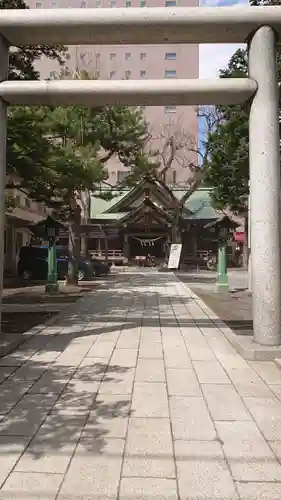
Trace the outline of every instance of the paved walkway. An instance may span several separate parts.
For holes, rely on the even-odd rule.
[[[201,500],[281,500],[281,374],[272,362],[246,362],[233,350],[221,331],[211,322],[212,313],[174,275],[148,272],[144,274],[112,276],[101,288],[79,302],[61,318],[58,324],[41,330],[14,353],[1,360],[0,421],[0,500]]]

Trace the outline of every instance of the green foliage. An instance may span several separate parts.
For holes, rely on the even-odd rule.
[[[32,197],[65,209],[73,198],[75,192],[86,190],[94,192],[99,191],[99,184],[107,179],[106,161],[114,155],[124,158],[128,166],[128,160],[132,161],[143,146],[143,142],[146,136],[146,124],[142,117],[136,110],[125,107],[97,109],[81,108],[77,106],[70,106],[63,108],[12,108],[9,122],[8,145],[8,171],[18,174],[22,179],[21,187],[28,189]]]
[[[213,187],[212,195],[215,206],[221,209],[228,207],[235,212],[239,212],[243,211],[244,203],[244,199],[248,192],[249,163],[248,156],[248,117],[247,110],[241,108],[241,106],[218,106],[218,115],[220,120],[215,130],[209,134],[207,142],[208,152],[208,158],[204,170],[204,182]],[[220,78],[239,78],[247,76],[247,51],[239,48],[231,58],[229,62],[228,67],[220,72]]]
[[[44,108],[36,108],[18,107],[14,108],[9,108],[8,113],[7,153],[7,172],[16,174],[23,179],[22,187],[28,188],[30,182],[33,182],[39,171],[44,170],[47,166],[47,162],[50,151],[50,142],[46,136],[46,130],[44,120]]]
[[[56,137],[61,138],[64,144],[69,139],[77,146],[91,144],[99,145],[101,150],[100,160],[103,164],[115,154],[124,165],[130,166],[143,147],[147,137],[147,125],[141,112],[136,108],[124,106],[89,108],[74,106],[69,106],[64,108],[56,107],[46,119],[51,134]]]
[[[8,173],[16,173],[22,180],[20,186],[28,189],[32,197],[49,202],[60,199],[65,200],[67,193],[72,196],[73,192],[85,189],[90,190],[95,190],[97,185],[107,178],[106,161],[115,154],[120,158],[125,158],[127,166],[131,162],[142,146],[146,131],[146,125],[142,117],[135,110],[126,107],[115,110],[110,108],[92,110],[72,106],[64,108],[29,108],[21,107],[9,109],[7,157]]]
[[[27,9],[28,7],[24,1],[25,0],[0,0],[0,8],[3,9]]]
[[[21,187],[25,187],[29,188],[30,184],[34,184],[40,172],[43,177],[48,169],[47,162],[50,152],[50,144],[48,140],[45,136],[44,115],[43,109],[30,109],[26,107],[8,108],[7,154],[7,173],[13,173],[18,175],[22,178]],[[31,80],[38,79],[39,75],[34,66],[37,60],[44,56],[56,61],[60,64],[64,64],[64,58],[65,48],[61,46],[34,46],[28,47],[14,47],[10,50],[9,59],[9,69],[8,78],[11,80]],[[28,7],[23,0],[0,0],[0,9],[27,9]],[[10,196],[7,196],[6,209],[11,208]]]
[[[112,108],[108,107],[93,109],[83,108],[76,106],[70,106],[63,108],[45,109],[46,114],[45,123],[46,129],[45,134],[52,146],[52,153],[49,161],[51,172],[55,170],[54,182],[51,182],[50,193],[59,199],[59,191],[62,195],[62,199],[66,199],[66,191],[70,197],[74,191],[80,191],[84,189],[94,192],[99,191],[98,185],[107,179],[106,161],[115,155],[127,165],[131,163],[143,146],[143,142],[146,137],[146,123],[137,110],[127,107],[120,107]]]
[[[212,196],[216,207],[222,209],[229,206],[233,211],[238,212],[243,211],[244,202],[243,198],[248,192],[248,123],[243,114],[233,113],[232,118],[224,123],[218,125],[217,131],[210,136],[208,142],[210,158],[204,170],[204,179],[207,185],[213,186]]]
[[[219,106],[217,110],[220,118],[216,130],[209,134],[207,142],[208,154],[208,159],[204,171],[204,182],[213,187],[213,200],[216,206],[221,209],[228,208],[236,212],[245,212],[245,200],[248,193],[249,169],[249,143],[248,110],[246,107],[236,106]],[[226,68],[220,71],[220,78],[238,78],[247,76],[248,72],[248,57],[247,50],[239,49],[235,53],[231,58]],[[270,0],[266,2],[258,0],[251,0],[250,5],[280,5],[280,0]],[[278,80],[281,81],[281,52],[278,48],[277,55],[277,60]]]
[[[130,167],[135,160],[135,158],[141,151],[147,139],[148,134],[147,125],[142,113],[138,108],[133,108],[125,106],[117,106],[113,107],[105,107],[99,110],[91,110],[92,126],[92,132],[89,137],[99,142],[103,150],[107,152],[106,159],[110,156],[117,155],[119,159],[125,166]]]

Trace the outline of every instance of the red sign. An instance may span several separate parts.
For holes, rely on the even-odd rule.
[[[245,233],[243,232],[234,232],[234,241],[244,243],[245,241]]]

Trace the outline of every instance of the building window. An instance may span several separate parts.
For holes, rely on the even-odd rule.
[[[140,77],[143,78],[146,76],[146,71],[145,70],[141,70],[140,73]]]
[[[35,8],[38,9],[42,8],[42,2],[38,1],[37,3],[36,1]]]
[[[56,8],[57,6],[57,2],[56,1],[52,1],[51,4],[51,8]]]
[[[111,0],[110,3],[110,7],[112,8],[116,7],[116,0]]]
[[[132,6],[132,2],[129,0],[127,0],[125,3],[125,7],[128,8]]]
[[[116,74],[116,71],[111,71],[110,74],[110,79],[111,79],[115,78]]]
[[[116,53],[110,53],[110,60],[115,60],[116,58]]]
[[[100,53],[95,53],[95,57],[97,61],[100,60]]]
[[[50,79],[55,79],[56,77],[56,72],[55,71],[51,71],[50,74]]]
[[[141,53],[140,54],[140,59],[142,60],[146,60],[146,58],[147,54],[143,52]]]
[[[176,0],[166,0],[165,2],[165,6],[168,7],[173,7],[177,6],[177,4]]]
[[[82,0],[81,3],[81,8],[86,8],[87,4],[86,5],[86,0]]]
[[[125,79],[130,79],[131,77],[131,72],[132,71],[128,70],[126,71],[125,72]]]
[[[94,76],[95,79],[100,79],[100,71],[98,70],[96,70]]]
[[[68,60],[70,59],[70,54],[68,53],[65,54],[65,59]]]
[[[171,106],[165,106],[164,111],[165,109],[165,113],[176,113],[176,106],[175,106],[169,105]]]
[[[140,0],[140,7],[146,7],[146,1],[144,0]]]
[[[172,172],[172,180],[173,184],[176,184],[177,180],[177,172],[178,171],[174,170]]]
[[[96,0],[95,7],[97,8],[101,7],[101,0]]]
[[[165,78],[176,78],[176,70],[166,70],[165,73]]]
[[[131,53],[126,53],[125,55],[125,59],[128,60],[132,59],[131,58]]]
[[[176,53],[174,52],[169,52],[165,54],[165,59],[168,60],[176,60]]]
[[[25,198],[25,205],[28,209],[29,207],[30,209],[31,203],[29,198]]]

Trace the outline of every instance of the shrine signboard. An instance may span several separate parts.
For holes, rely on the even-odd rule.
[[[182,244],[172,244],[170,249],[170,253],[169,257],[168,266],[169,269],[178,269],[180,261],[181,254],[182,248]]]

